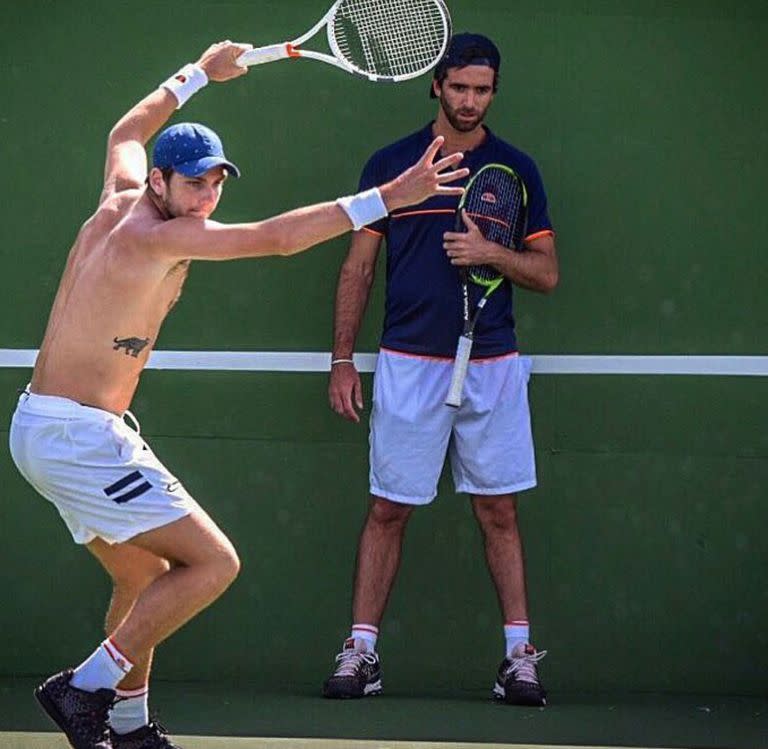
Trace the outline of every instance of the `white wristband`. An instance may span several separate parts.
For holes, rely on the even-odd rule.
[[[204,70],[196,64],[187,64],[180,69],[176,74],[161,84],[161,88],[165,88],[170,91],[174,95],[178,102],[176,109],[180,109],[189,99],[192,95],[208,84],[208,78]]]
[[[371,189],[351,196],[339,198],[336,202],[346,213],[353,225],[354,230],[358,230],[367,225],[387,216],[388,211],[378,188]]]

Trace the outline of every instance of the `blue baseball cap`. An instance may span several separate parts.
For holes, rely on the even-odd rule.
[[[162,169],[172,168],[187,177],[197,177],[217,166],[223,166],[234,178],[240,178],[239,168],[226,158],[220,138],[212,129],[198,123],[180,123],[171,126],[164,130],[157,139],[153,151],[153,166]]]
[[[494,42],[484,35],[463,32],[453,36],[445,53],[435,68],[433,78],[438,81],[443,78],[448,68],[455,67],[463,67],[471,65],[480,65],[490,67],[498,74],[500,66],[500,53]],[[431,83],[430,85],[430,98],[436,98]]]

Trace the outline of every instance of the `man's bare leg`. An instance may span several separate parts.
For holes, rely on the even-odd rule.
[[[109,713],[113,707],[115,687],[119,684],[143,685],[150,667],[153,648],[218,597],[231,583],[239,572],[239,559],[229,540],[199,507],[193,513],[184,518],[131,539],[127,545],[169,562],[169,568],[144,587],[131,607],[132,596],[126,592],[114,599],[109,613],[114,619],[108,626],[121,619],[110,636],[74,673],[69,669],[51,677],[35,690],[36,697],[47,714],[64,732],[73,746],[109,747]],[[104,561],[108,551],[97,543],[91,550]],[[128,679],[133,663],[138,663],[139,674],[134,679]],[[115,556],[131,553],[117,551],[109,557],[115,570]],[[87,721],[77,718],[84,715],[90,716]]]
[[[514,495],[474,496],[472,500],[473,509],[484,536],[487,563],[498,597],[505,624],[506,648],[507,655],[499,667],[493,691],[494,697],[512,705],[541,706],[546,704],[546,694],[539,681],[537,663],[545,654],[545,650],[538,654],[529,643],[529,630],[525,580],[525,565],[521,538],[518,530],[516,500]]]
[[[140,594],[152,583],[170,569],[168,561],[138,547],[127,543],[111,545],[98,538],[88,545],[88,549],[100,562],[112,579],[113,590],[105,621],[105,632],[109,637],[131,611]],[[113,746],[118,738],[149,725],[150,721],[149,702],[149,679],[154,649],[135,657],[133,669],[117,686],[117,699],[109,715],[109,722],[113,732]]]
[[[170,562],[129,543],[111,545],[98,538],[88,544],[88,549],[100,562],[112,579],[113,589],[110,603],[105,620],[105,633],[110,637],[132,610],[140,594],[151,584],[170,569]],[[148,684],[153,654],[153,648],[135,657],[133,669],[117,687],[122,690],[134,690]]]
[[[517,524],[517,512],[515,495],[473,496],[472,501],[473,510],[484,537],[486,560],[497,594],[502,615],[505,622],[527,620],[528,614],[525,581],[525,567],[522,543]]]
[[[413,507],[397,503],[372,495],[369,510],[359,541],[353,599],[353,625],[352,636],[345,644],[344,649],[337,657],[334,672],[323,686],[323,696],[330,698],[358,698],[381,693],[381,681],[378,657],[374,651],[379,624],[384,613],[400,562],[403,537]]]
[[[413,510],[412,506],[397,503],[372,495],[368,514],[359,540],[353,601],[353,623],[365,623],[378,626],[384,613],[400,562],[403,538],[407,523]]]
[[[240,570],[240,563],[235,550],[231,543],[205,512],[198,508],[192,514],[167,525],[134,537],[129,543],[171,563],[172,567],[142,591],[131,610],[111,635],[122,652],[130,659],[146,657],[152,649],[219,597],[234,580]]]

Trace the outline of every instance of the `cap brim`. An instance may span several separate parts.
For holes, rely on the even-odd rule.
[[[211,169],[222,165],[234,178],[240,178],[240,171],[236,165],[224,158],[215,156],[202,157],[204,158],[173,166],[173,168],[184,176],[191,177],[198,177]]]

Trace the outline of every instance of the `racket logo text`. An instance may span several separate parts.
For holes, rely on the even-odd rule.
[[[481,195],[480,201],[488,203],[495,204],[497,203],[496,196],[490,192],[486,192]]]

